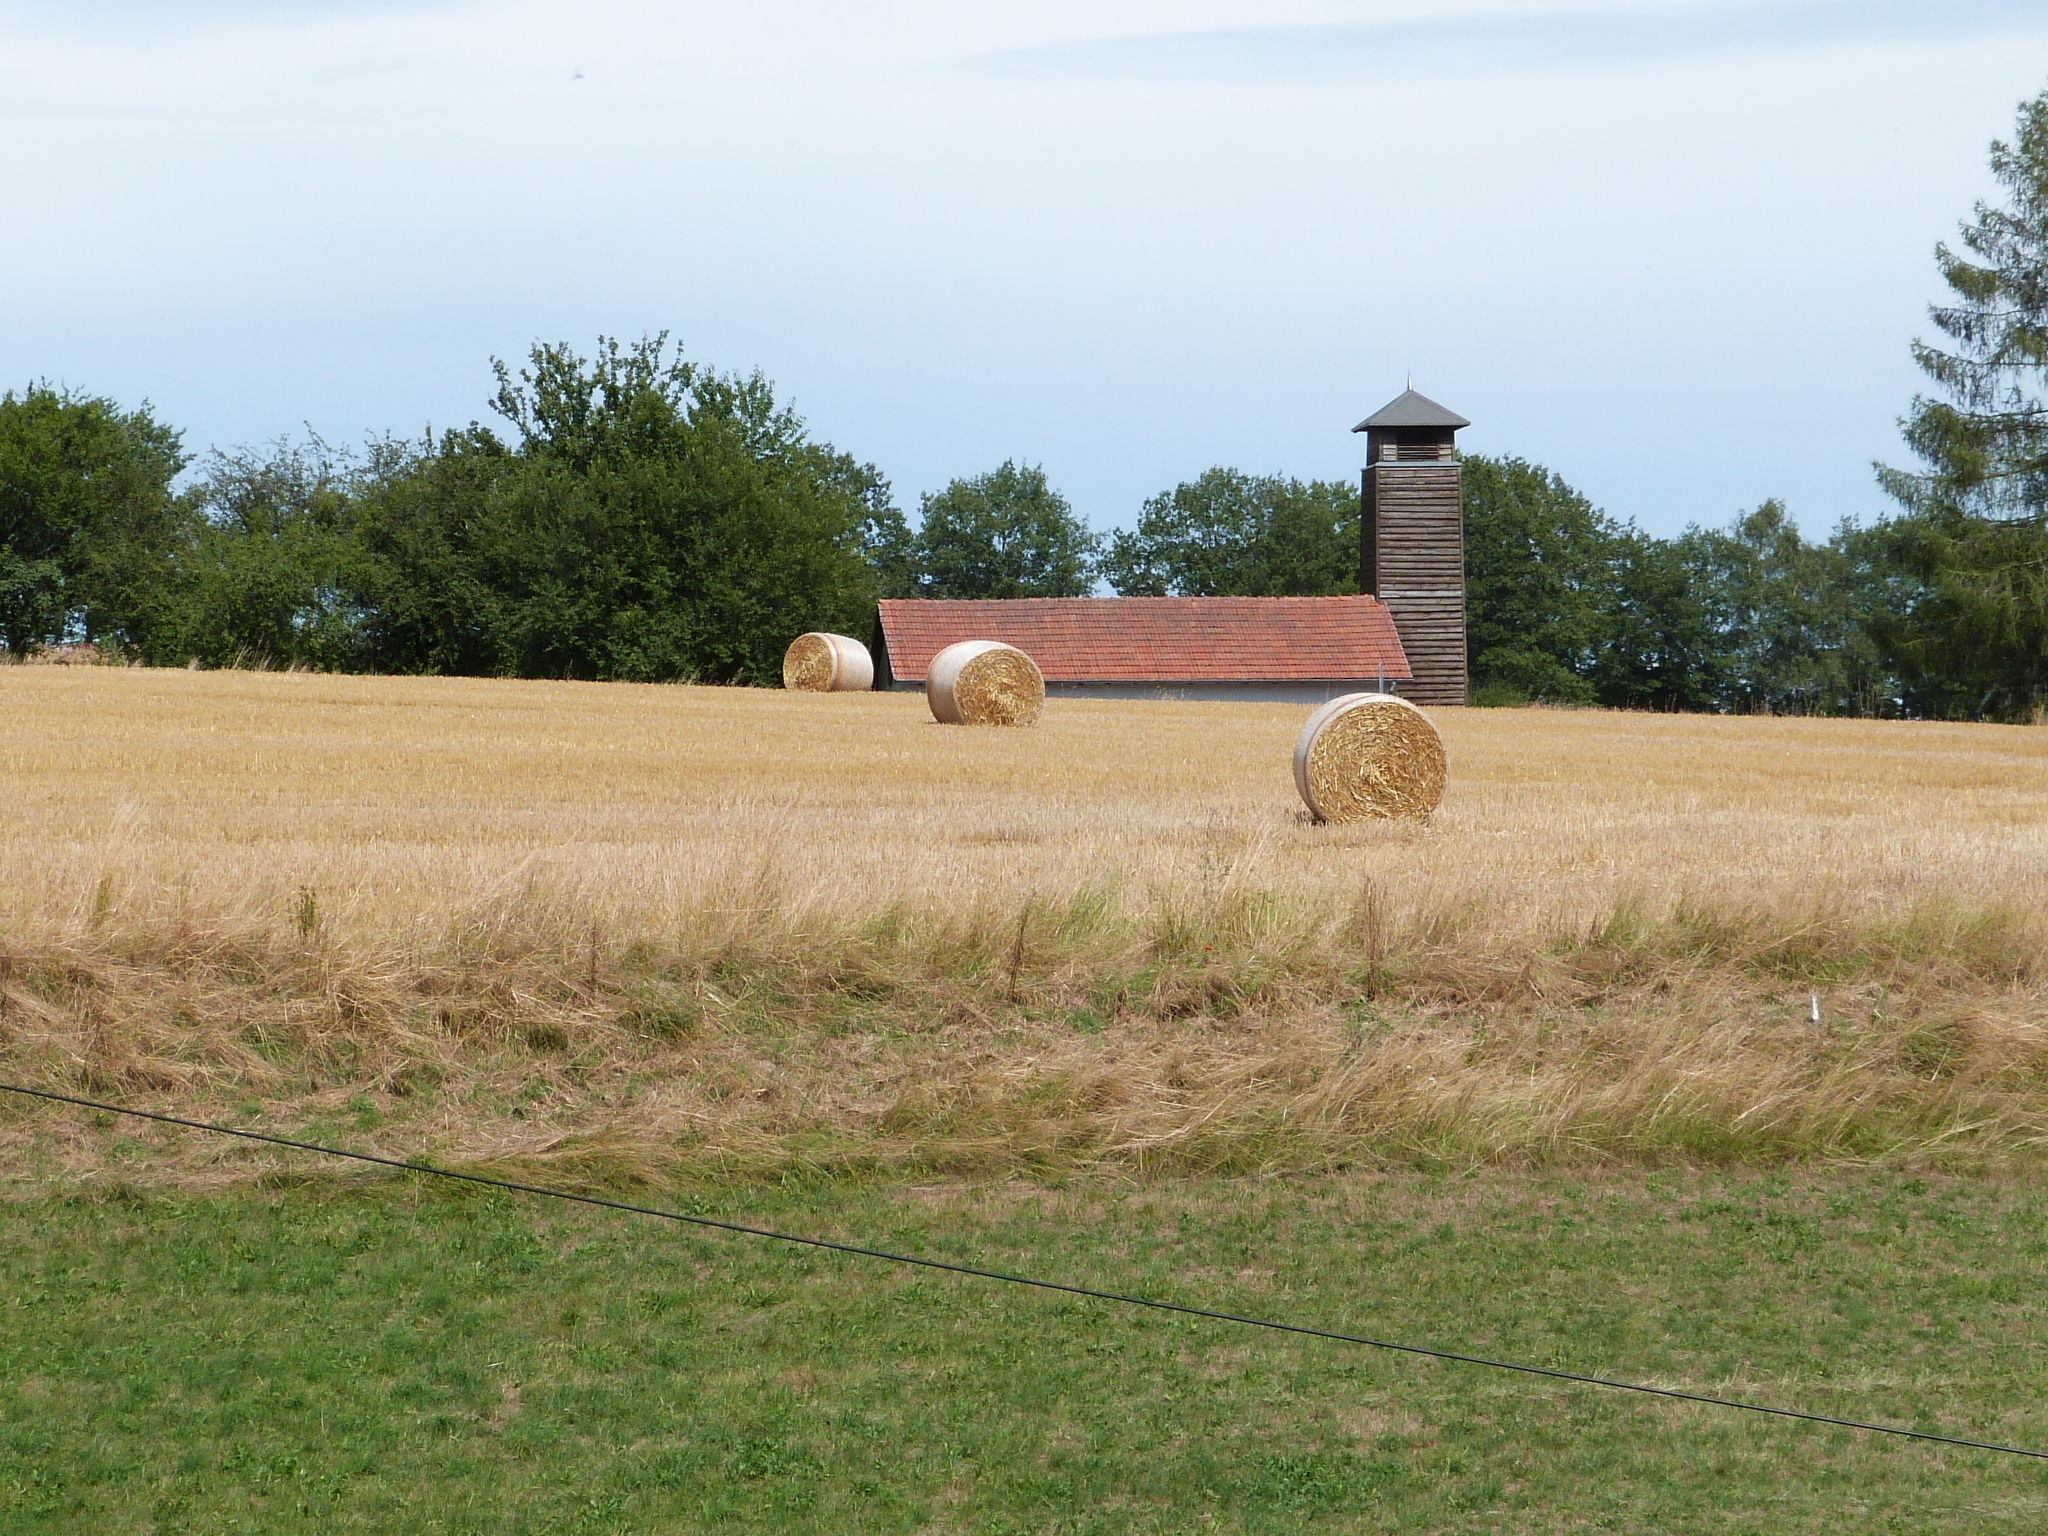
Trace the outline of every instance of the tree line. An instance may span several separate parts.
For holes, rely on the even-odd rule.
[[[40,383],[0,396],[0,643],[13,656],[83,641],[137,662],[629,680],[773,681],[787,640],[808,628],[867,633],[877,598],[1120,595],[1332,595],[1357,590],[1359,487],[1217,467],[1146,500],[1132,527],[1097,536],[1037,466],[1010,462],[922,497],[914,529],[876,467],[815,438],[762,377],[704,367],[658,336],[578,354],[565,344],[536,345],[520,369],[494,363],[496,423],[339,450],[316,437],[190,458],[176,429],[141,408]],[[1517,457],[1464,457],[1470,641],[1475,701],[1588,703],[1662,709],[2009,719],[2040,718],[2048,692],[2048,93],[2022,107],[2016,139],[1991,151],[2006,203],[1980,206],[1936,258],[1951,299],[1930,312],[1944,342],[1914,346],[1935,393],[1915,399],[1902,426],[1917,469],[1878,468],[1892,512],[1809,540],[1778,501],[1665,539],[1599,509],[1550,469]]]

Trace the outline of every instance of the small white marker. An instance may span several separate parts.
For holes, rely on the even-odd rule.
[[[1810,993],[1811,1020],[1816,1026],[1822,1022],[1822,1014],[1817,992]]]

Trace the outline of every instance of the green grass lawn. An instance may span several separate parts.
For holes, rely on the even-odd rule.
[[[2036,1532],[2048,1527],[2048,1465],[1573,1387],[683,1230],[671,1224],[397,1179],[208,1198],[113,1192],[0,1206],[0,1531],[13,1532],[1225,1531]],[[1402,1178],[932,1191],[831,1188],[732,1195],[718,1214],[1118,1289],[1964,1435],[2048,1446],[2048,1193],[2013,1185],[1834,1173],[1775,1177]]]

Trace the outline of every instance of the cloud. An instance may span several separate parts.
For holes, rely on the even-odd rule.
[[[1255,27],[1072,40],[977,55],[971,66],[1011,74],[1208,81],[1263,81],[1370,74],[1409,75],[1633,64],[1720,54],[1823,48],[1866,42],[1939,42],[1994,34],[2048,31],[2048,5],[2036,0],[1696,0],[1653,7],[1608,6],[1552,12],[1494,12],[1346,24]]]

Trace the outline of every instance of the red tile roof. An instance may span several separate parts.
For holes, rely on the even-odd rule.
[[[1167,682],[1409,679],[1412,674],[1388,609],[1370,595],[1304,598],[1234,597],[1041,598],[1001,600],[883,600],[879,606],[890,671],[898,682],[922,682],[931,657],[947,645],[964,639],[995,639],[1030,654],[1049,682]]]

